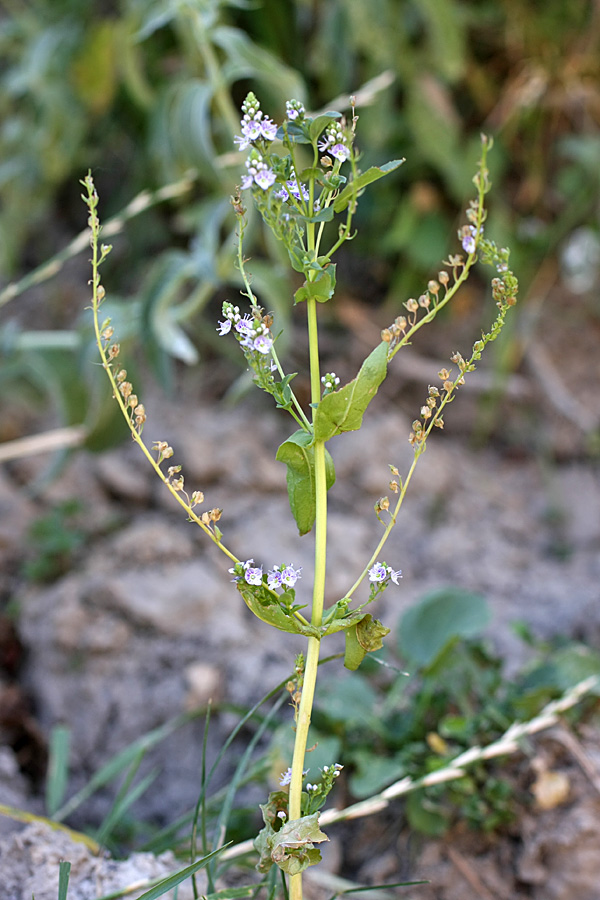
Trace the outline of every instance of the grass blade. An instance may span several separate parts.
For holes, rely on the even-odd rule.
[[[71,867],[71,863],[66,861],[60,861],[59,866],[58,900],[67,900],[67,896],[70,873]]]
[[[94,775],[89,782],[58,810],[53,817],[55,821],[61,821],[71,813],[98,790],[117,776],[125,769],[133,763],[140,753],[146,751],[162,741],[176,730],[204,714],[204,710],[200,709],[177,716],[133,742],[130,746],[119,752]]]
[[[70,730],[64,726],[57,726],[51,730],[49,745],[49,757],[46,784],[45,796],[47,815],[52,817],[60,807],[64,799],[67,786],[70,742]]]

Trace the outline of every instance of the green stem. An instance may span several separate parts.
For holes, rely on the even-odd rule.
[[[298,712],[289,796],[289,819],[293,820],[301,817],[301,800],[304,764],[319,662],[320,642],[319,638],[309,637],[301,699]],[[326,567],[327,513],[327,492],[324,442],[318,441],[314,444],[315,456],[316,511],[315,526],[315,564],[311,624],[318,627],[322,624],[323,613]],[[319,402],[321,389],[316,306],[316,299],[308,298],[307,305],[311,386],[311,397],[314,415],[315,405]],[[290,876],[290,900],[302,900],[302,874]]]

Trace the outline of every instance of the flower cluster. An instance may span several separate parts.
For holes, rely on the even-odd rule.
[[[218,335],[223,336],[233,331],[240,344],[245,350],[254,351],[263,355],[269,354],[273,345],[273,340],[270,335],[268,326],[262,318],[248,314],[242,316],[238,306],[235,306],[228,301],[224,301],[222,309],[224,320],[219,322]]]
[[[371,585],[368,602],[375,600],[387,587],[392,580],[397,586],[402,575],[402,570],[395,570],[385,562],[377,562],[369,569],[368,574],[369,581]]]
[[[261,585],[263,578],[263,571],[262,566],[254,566],[254,559],[249,559],[242,563],[237,563],[227,571],[235,577],[231,581],[237,582],[244,581],[250,585]]]
[[[286,590],[294,587],[297,581],[301,576],[302,568],[295,569],[292,563],[287,565],[275,565],[267,574],[267,584],[270,589],[282,588]],[[238,563],[227,571],[234,575],[233,582],[245,581],[248,585],[258,586],[263,584],[263,566],[255,566],[253,558],[242,563]]]
[[[301,200],[308,202],[309,198],[309,193],[306,185],[298,181],[296,173],[292,165],[290,173],[290,178],[286,180],[285,184],[278,189],[273,195],[284,201],[288,201],[291,197],[298,201]]]
[[[321,377],[321,382],[323,386],[323,396],[328,394],[335,390],[340,383],[340,379],[335,373],[331,372],[332,373],[327,373]]]
[[[384,562],[376,562],[371,568],[368,573],[370,583],[382,584],[390,580],[398,585],[402,574],[401,570],[394,570]]]
[[[301,121],[304,117],[305,113],[305,109],[302,103],[294,99],[293,99],[286,102],[286,113],[288,121]]]
[[[235,143],[241,151],[252,148],[245,163],[247,172],[241,179],[241,187],[244,191],[255,185],[266,191],[275,183],[277,177],[268,154],[269,147],[278,135],[278,126],[262,113],[259,102],[253,92],[249,92],[242,106],[241,135],[234,138]],[[308,193],[304,185],[299,184],[293,169],[285,185],[279,189],[276,196],[285,201],[292,196],[308,200]],[[285,105],[289,121],[301,121],[304,116],[304,107],[298,100],[291,100]]]
[[[268,572],[267,579],[267,584],[271,589],[282,588],[286,589],[294,587],[298,579],[301,577],[302,567],[295,569],[292,563],[287,565],[276,565]]]
[[[339,123],[335,122],[327,127],[322,138],[318,144],[318,149],[322,152],[326,152],[340,162],[344,162],[350,158],[350,150],[346,143],[346,138],[342,127]]]
[[[302,811],[303,815],[310,815],[319,810],[324,804],[336,780],[339,776],[343,767],[340,763],[336,763],[329,766],[324,766],[321,771],[321,778],[319,782],[312,783],[308,782],[305,785],[305,793],[303,796],[303,806]]]
[[[275,139],[277,132],[277,127],[274,122],[262,113],[259,102],[253,92],[249,92],[241,107],[242,111],[241,127],[242,135],[234,138],[235,142],[240,150],[244,150],[259,140],[271,142]]]

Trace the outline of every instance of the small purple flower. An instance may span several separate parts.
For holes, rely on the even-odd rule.
[[[267,580],[268,587],[274,590],[275,589],[281,586],[282,580],[281,573],[278,566],[275,566],[272,570],[268,571]]]
[[[469,254],[475,253],[476,247],[476,242],[477,230],[474,225],[464,226],[460,233],[462,238],[461,242],[463,249]]]
[[[238,333],[246,336],[253,333],[253,318],[246,314],[243,318],[238,321],[235,325],[235,329]]]
[[[275,139],[277,132],[277,126],[270,118],[265,118],[261,120],[260,126],[260,130],[261,134],[265,140],[269,141],[273,141]]]
[[[399,584],[399,580],[402,576],[401,570],[395,571],[385,563],[377,562],[369,571],[368,573],[370,581],[375,584],[382,584],[388,580],[389,577],[395,584]]]
[[[262,584],[262,566],[258,567],[249,566],[251,567],[246,568],[244,575],[245,580],[249,585],[253,585],[257,586]]]
[[[252,345],[253,349],[260,353],[265,355],[269,353],[273,344],[273,340],[268,335],[264,334],[259,334],[253,341]]]
[[[399,584],[399,579],[402,578],[402,571],[400,570],[395,571],[390,568],[389,569],[389,574],[392,581],[397,585]]]
[[[264,164],[260,164],[260,167],[256,166],[258,170],[254,176],[255,183],[264,190],[267,190],[276,180],[276,175],[271,169]]]
[[[217,330],[220,337],[221,336],[226,335],[231,331],[232,323],[231,319],[228,318],[218,323],[219,326]]]
[[[252,144],[249,138],[243,135],[244,136],[234,136],[234,144],[238,145],[238,150],[242,151],[248,148]]]
[[[302,568],[296,569],[291,564],[284,567],[281,571],[281,583],[289,587],[293,587],[301,576]]]
[[[463,238],[462,243],[463,249],[469,254],[474,253],[476,248],[475,237],[471,235],[467,235]]]
[[[330,142],[327,138],[323,138],[318,144],[318,149],[322,151],[322,152],[326,152],[330,146]]]
[[[350,151],[343,143],[337,143],[331,147],[329,151],[330,155],[342,162],[346,161],[350,156]]]
[[[293,99],[286,102],[286,112],[288,120],[293,121],[299,118],[304,116],[305,110],[303,104],[299,101]]]
[[[282,773],[279,782],[280,786],[286,786],[291,783],[292,771],[291,767],[288,767],[286,771]]]
[[[383,564],[378,562],[368,571],[369,579],[372,583],[380,583],[384,581],[387,577],[388,572],[387,567]]]
[[[260,137],[262,129],[262,123],[260,119],[257,118],[252,120],[242,122],[241,130],[244,136],[250,143],[256,140]]]
[[[241,189],[246,190],[250,188],[254,182],[252,175],[243,175],[241,178]]]

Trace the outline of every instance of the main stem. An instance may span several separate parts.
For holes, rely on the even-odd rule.
[[[309,637],[303,685],[296,726],[296,731],[289,796],[289,820],[299,819],[301,815],[301,799],[304,764],[318,669],[320,642],[319,638]],[[327,513],[327,492],[324,442],[314,442],[315,458],[316,512],[315,525],[315,565],[311,624],[318,627],[322,624],[326,567]],[[311,397],[314,415],[315,406],[320,400],[320,375],[316,302],[314,298],[307,301],[311,386]],[[302,874],[290,876],[290,900],[302,900]]]

